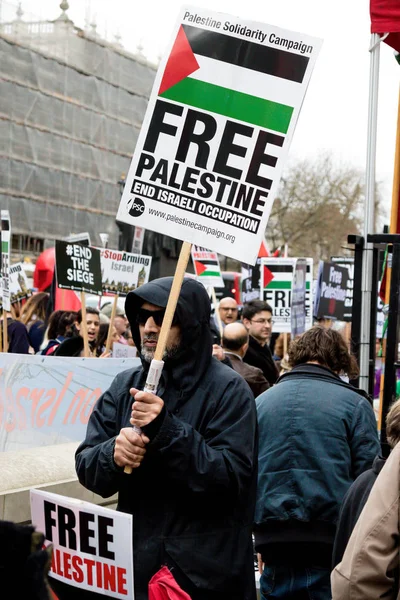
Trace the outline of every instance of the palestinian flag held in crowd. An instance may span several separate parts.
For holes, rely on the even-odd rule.
[[[191,253],[195,272],[197,279],[203,283],[205,287],[212,287],[216,288],[225,286],[222,278],[218,256],[217,252],[213,252],[201,247],[193,245]]]

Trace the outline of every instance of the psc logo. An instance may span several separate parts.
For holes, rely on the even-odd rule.
[[[129,215],[133,217],[138,217],[142,215],[144,213],[145,209],[145,205],[142,199],[135,197],[131,206],[129,210]]]

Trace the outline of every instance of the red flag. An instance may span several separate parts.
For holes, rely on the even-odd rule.
[[[275,249],[272,255],[272,257],[279,257],[281,253],[281,247],[279,247]]]
[[[400,4],[398,0],[370,0],[371,32],[381,35],[389,32],[389,36],[383,41],[400,53]]]
[[[262,258],[269,257],[270,255],[266,244],[264,240],[261,243],[260,249],[258,254],[258,258]]]
[[[148,595],[149,600],[191,600],[190,596],[185,592],[182,589],[177,583],[168,567],[164,566],[152,577],[149,583],[148,590],[149,594]]]

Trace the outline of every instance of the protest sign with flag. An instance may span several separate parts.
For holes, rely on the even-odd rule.
[[[291,318],[292,284],[296,258],[275,258],[271,257],[262,259],[261,264],[261,285],[260,298],[272,306],[273,323],[273,332],[286,333],[291,333]],[[305,328],[308,329],[312,326],[312,286],[313,260],[310,258],[306,258],[306,286],[305,297],[306,319]]]
[[[199,281],[206,287],[213,287],[215,288],[224,287],[224,282],[222,278],[218,255],[217,253],[198,246],[192,245],[192,257],[195,273]]]
[[[188,242],[205,246],[223,254],[251,264],[255,262],[299,113],[321,43],[318,39],[274,27],[202,9],[183,8],[174,32],[169,51],[160,64],[121,200],[117,220],[163,233],[169,224],[169,235]]]

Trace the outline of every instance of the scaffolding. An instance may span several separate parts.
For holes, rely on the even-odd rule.
[[[26,20],[19,6],[15,6],[14,18],[0,23],[0,207],[10,211],[13,231],[24,239],[28,237],[42,239],[45,247],[53,245],[54,239],[64,237],[72,232],[89,231],[94,244],[100,245],[99,232],[109,233],[109,247],[117,247],[118,233],[115,218],[120,198],[118,182],[128,169],[155,76],[155,66],[147,62],[143,56],[128,53],[117,43],[110,43],[99,38],[95,31],[88,32],[76,27],[63,9],[59,18],[53,21]]]

